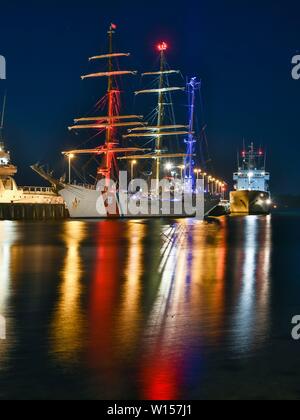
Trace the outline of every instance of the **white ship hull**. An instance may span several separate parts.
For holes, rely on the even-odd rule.
[[[63,198],[71,218],[78,219],[88,219],[111,218],[115,217],[124,218],[143,218],[166,217],[195,217],[197,213],[189,213],[183,210],[182,213],[174,211],[174,203],[171,204],[170,212],[168,213],[162,211],[163,203],[161,200],[157,199],[140,198],[139,201],[144,201],[150,211],[146,212],[139,212],[138,214],[130,212],[127,208],[125,210],[119,202],[117,205],[117,212],[111,213],[106,209],[99,205],[100,192],[94,189],[75,185],[69,185],[62,189],[59,193]],[[218,204],[219,199],[206,200],[202,199],[202,204],[199,199],[201,209],[198,209],[197,214],[204,216],[207,213]],[[159,212],[150,212],[151,206],[159,208]],[[152,203],[154,199],[157,203]]]

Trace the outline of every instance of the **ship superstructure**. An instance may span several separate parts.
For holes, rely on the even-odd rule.
[[[269,192],[270,173],[266,172],[266,155],[262,149],[256,150],[253,143],[250,146],[248,151],[243,150],[241,154],[241,158],[239,157],[238,172],[234,174],[234,180],[236,184],[236,190],[240,191],[244,190],[253,191]]]
[[[1,115],[0,138],[0,204],[50,204],[63,206],[63,199],[55,193],[52,188],[42,187],[18,187],[18,186],[14,178],[18,171],[16,166],[11,163],[11,157],[10,153],[6,148],[4,138],[4,122],[6,103],[6,94],[3,103],[3,107]]]

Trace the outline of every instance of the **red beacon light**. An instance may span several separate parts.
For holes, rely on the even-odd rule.
[[[168,48],[168,46],[166,42],[162,42],[158,44],[158,47],[157,45],[158,50],[162,52],[167,50]]]
[[[260,149],[259,152],[259,156],[263,156],[264,154],[263,150]]]

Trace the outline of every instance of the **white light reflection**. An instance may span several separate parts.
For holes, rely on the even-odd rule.
[[[122,296],[123,300],[119,316],[118,324],[122,330],[122,336],[120,344],[123,354],[128,356],[132,350],[134,344],[138,335],[140,328],[143,328],[142,322],[142,318],[140,314],[140,303],[142,287],[141,286],[141,280],[144,270],[143,266],[144,250],[144,240],[146,232],[146,227],[143,222],[135,221],[130,221],[127,226],[128,226],[127,236],[129,244],[128,256],[125,271],[126,282],[125,282]]]
[[[13,244],[17,241],[18,237],[16,230],[16,226],[14,222],[6,221],[2,221],[0,224],[0,282],[0,312],[3,315],[7,308],[6,307],[7,300],[9,296],[9,292],[10,288],[12,267],[11,268],[12,260],[12,248]]]
[[[163,338],[163,342],[158,341],[161,347],[159,350],[167,353],[175,351],[174,345],[176,340],[181,340],[177,344],[181,346],[184,342],[184,338],[188,331],[187,327],[190,313],[188,309],[191,297],[186,294],[187,287],[189,287],[187,280],[190,270],[188,257],[190,250],[190,246],[188,243],[188,232],[191,228],[189,219],[180,222],[173,227],[168,228],[163,231],[165,242],[161,249],[161,262],[159,270],[161,277],[161,281],[157,297],[148,320],[148,325],[147,330],[150,337],[159,337]]]
[[[63,363],[71,363],[76,360],[81,349],[84,338],[84,329],[85,316],[81,308],[81,304],[80,300],[83,286],[81,282],[84,271],[80,250],[80,246],[86,237],[86,228],[83,222],[72,221],[64,223],[64,233],[63,237],[67,251],[63,268],[61,272],[61,284],[59,290],[59,298],[51,328],[51,336],[52,350],[57,360]]]
[[[9,348],[13,345],[12,340],[14,329],[9,316],[7,314],[9,309],[8,306],[8,302],[10,294],[12,278],[12,248],[18,237],[15,222],[3,221],[0,224],[0,314],[5,317],[6,325],[6,340],[0,343],[0,372],[3,365],[4,367],[7,363],[6,359],[8,354]]]
[[[241,289],[232,327],[233,339],[233,350],[237,353],[242,354],[252,350],[260,345],[268,337],[269,311],[270,289],[271,240],[271,221],[270,216],[262,218],[257,216],[250,216],[244,219],[245,226],[243,251],[244,257],[241,262],[242,266],[241,275]]]

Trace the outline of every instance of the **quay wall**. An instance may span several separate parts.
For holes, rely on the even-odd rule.
[[[69,215],[65,205],[61,204],[48,204],[8,203],[0,204],[0,220],[60,220],[67,219]]]

